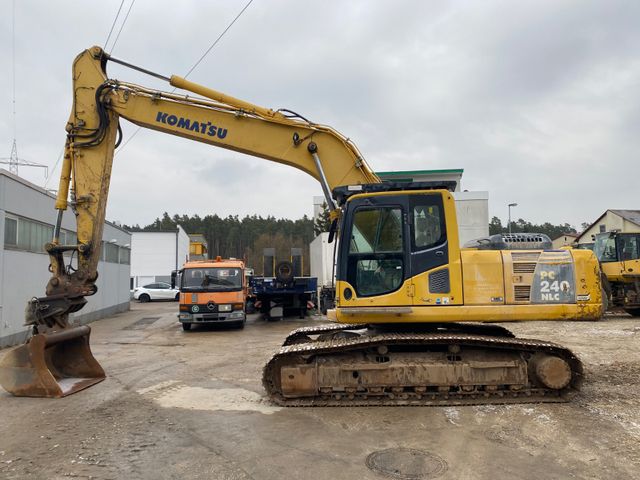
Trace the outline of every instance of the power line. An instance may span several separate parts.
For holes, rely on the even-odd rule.
[[[15,56],[15,0],[13,0],[12,19],[12,62],[13,92],[12,103],[13,115],[13,119],[14,141],[17,134],[16,109],[16,79]]]
[[[109,41],[113,32],[123,6],[126,0],[122,0],[119,7],[115,17],[113,21],[107,38],[104,44],[104,49],[106,50]],[[52,175],[48,177],[44,186],[46,190],[46,188],[54,173],[59,163],[62,158],[64,151],[64,146],[59,154],[55,163],[52,169]],[[120,30],[121,31],[123,26],[126,21],[126,17]],[[14,80],[14,90],[15,88],[15,78]],[[14,5],[16,1],[14,0]],[[131,6],[129,10],[131,10]],[[114,45],[115,47],[115,40]],[[15,104],[15,98],[14,101]]]
[[[250,0],[223,31],[214,41],[205,52],[191,68],[187,72],[184,77],[186,79],[195,69],[210,52],[218,43],[227,32],[236,22],[245,11],[253,2],[255,0]],[[133,134],[121,145],[115,153],[116,155],[122,151],[128,144],[140,131],[143,127],[137,127]],[[177,89],[173,88],[172,93]]]
[[[105,51],[112,34],[121,10],[124,4],[125,0],[122,0],[117,12],[117,13],[114,19],[108,35],[107,39],[104,44]]]
[[[217,44],[226,33],[233,25],[251,4],[254,0],[250,0],[244,7],[237,15],[233,20],[218,37],[205,52],[201,57],[191,68],[186,74],[183,78],[187,78],[200,63],[207,55]]]
[[[128,18],[132,8],[135,3],[135,0],[132,0],[132,3],[131,3],[121,26],[116,37],[109,53],[112,53],[113,49],[114,49],[117,42],[125,24],[126,24]]]
[[[53,173],[54,173],[63,155],[65,148],[63,147],[60,152],[56,161],[52,169],[51,175],[49,176],[48,177],[44,185],[45,190],[49,182],[53,177]]]
[[[18,157],[17,146],[17,126],[16,103],[16,65],[15,58],[16,44],[15,39],[16,35],[15,32],[16,2],[13,0],[12,5],[12,79],[13,83],[12,88],[12,106],[13,128],[13,140],[11,153],[9,157],[4,157],[0,158],[0,164],[8,164],[10,173],[18,175],[19,171],[19,166],[27,166],[40,167],[45,169],[45,179],[48,174],[48,167],[45,165],[23,159]]]

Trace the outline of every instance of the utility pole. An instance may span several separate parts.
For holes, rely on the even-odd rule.
[[[512,207],[516,207],[519,204],[515,203],[509,203],[508,206],[508,231],[510,235],[512,233],[511,220],[511,209]]]
[[[4,157],[0,158],[0,164],[8,164],[10,173],[18,176],[18,167],[21,166],[39,167],[44,169],[45,173],[45,178],[49,177],[48,176],[48,166],[19,158],[17,152],[17,143],[14,137],[10,157]]]

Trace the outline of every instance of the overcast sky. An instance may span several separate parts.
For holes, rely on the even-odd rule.
[[[506,222],[507,203],[518,202],[512,214],[534,222],[591,222],[607,208],[638,209],[640,169],[640,11],[639,1],[359,1],[255,0],[189,78],[194,81],[266,107],[291,109],[316,122],[329,124],[355,141],[374,171],[464,168],[463,189],[488,191],[490,212]],[[144,129],[115,157],[107,219],[145,226],[162,214],[272,215],[291,218],[312,215],[312,196],[321,194],[319,183],[295,169]],[[50,165],[48,188],[57,188],[59,168],[52,170],[63,146],[71,101],[71,63],[76,54],[93,45],[104,45],[121,1],[17,1],[15,7],[16,136],[20,158]],[[185,74],[245,5],[247,1],[178,1],[137,0],[111,54],[162,74]],[[12,1],[3,0],[0,21],[0,106],[0,157],[9,157],[14,136],[12,108]],[[171,86],[110,63],[109,76],[167,91]],[[39,185],[46,183],[41,169],[21,167],[19,175]],[[132,1],[126,0],[108,50]],[[137,129],[123,120],[125,140]]]

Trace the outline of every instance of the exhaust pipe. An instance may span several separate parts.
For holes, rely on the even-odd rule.
[[[26,343],[11,350],[0,360],[0,385],[10,393],[16,396],[60,398],[74,393],[100,382],[105,379],[105,372],[92,354],[89,343],[90,327],[84,325],[44,334],[37,334],[30,338]]]

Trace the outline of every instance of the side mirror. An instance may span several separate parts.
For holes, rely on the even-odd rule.
[[[175,289],[176,281],[176,277],[178,272],[176,271],[172,271],[171,274],[171,288],[174,289]]]

